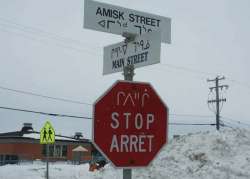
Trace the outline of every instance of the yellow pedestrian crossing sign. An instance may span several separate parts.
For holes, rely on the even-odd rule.
[[[40,144],[53,144],[55,141],[55,133],[54,129],[49,121],[47,121],[42,129],[41,128],[40,135]]]

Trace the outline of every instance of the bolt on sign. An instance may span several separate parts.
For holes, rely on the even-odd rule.
[[[98,99],[94,105],[93,138],[94,145],[117,167],[130,168],[148,166],[150,163],[167,141],[168,108],[163,102],[153,88],[149,83],[143,83],[123,81],[117,81],[105,94]]]
[[[49,121],[47,121],[42,129],[41,128],[40,135],[40,144],[51,144],[55,143],[55,133],[54,129]]]
[[[121,35],[126,32],[126,33],[130,33],[140,35],[144,33],[155,31],[161,31],[161,41],[165,43],[171,43],[171,19],[166,17],[138,11],[130,9],[112,5],[104,3],[97,2],[92,0],[85,0],[84,9],[84,28],[92,29],[94,30],[111,33]]]

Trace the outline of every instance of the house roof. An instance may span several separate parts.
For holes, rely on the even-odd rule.
[[[75,148],[71,151],[78,152],[85,152],[89,151],[85,148],[81,146],[79,146]]]
[[[22,130],[20,131],[8,132],[4,133],[0,133],[0,139],[13,138],[31,139],[40,140],[40,132],[34,131],[33,130],[23,131]],[[90,140],[81,138],[80,139],[76,139],[73,137],[59,135],[55,135],[55,140],[59,141],[63,141],[80,142],[90,142]]]

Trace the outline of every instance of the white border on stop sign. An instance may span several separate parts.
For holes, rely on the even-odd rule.
[[[93,144],[104,157],[112,164],[114,168],[123,169],[128,169],[143,168],[150,167],[155,159],[164,148],[168,142],[168,138],[169,124],[168,126],[169,120],[169,109],[165,102],[162,99],[155,89],[151,84],[152,83],[146,82],[129,81],[123,80],[117,80],[116,82],[111,85],[113,86],[111,86],[94,102],[93,106],[93,110],[92,114],[93,118],[92,123],[92,142]],[[147,166],[143,166],[125,167],[119,167],[115,165],[99,147],[95,142],[94,139],[94,123],[95,115],[94,110],[95,112],[95,107],[96,103],[98,103],[106,94],[110,92],[113,87],[120,82],[121,82],[145,84],[149,85],[154,91],[157,95],[161,101],[164,105],[166,109],[167,114],[166,131],[166,142],[162,145],[160,149],[156,154],[152,160],[151,160]]]

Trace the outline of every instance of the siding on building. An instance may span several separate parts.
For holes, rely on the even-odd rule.
[[[4,160],[10,156],[14,156],[18,158],[18,161],[27,160],[46,160],[45,150],[46,146],[41,144],[39,139],[23,137],[24,136],[17,132],[13,132],[11,133],[6,133],[0,134],[0,160]],[[49,157],[51,161],[71,161],[76,160],[76,152],[71,151],[80,145],[88,150],[87,152],[83,152],[79,155],[81,159],[79,160],[82,162],[89,162],[92,158],[93,145],[89,140],[85,139],[79,139],[69,138],[69,137],[64,140],[61,139],[59,140],[56,139],[55,144],[49,146],[54,150],[53,155]],[[63,155],[63,145],[67,150],[67,155]],[[31,133],[33,132],[28,132]]]

